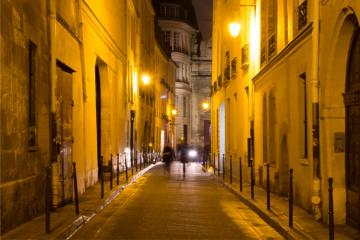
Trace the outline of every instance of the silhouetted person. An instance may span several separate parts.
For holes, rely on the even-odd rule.
[[[173,149],[169,146],[165,146],[163,150],[163,156],[162,154],[164,165],[165,163],[165,169],[168,171],[166,172],[170,172],[170,165],[172,161],[173,161],[175,156],[174,153]]]

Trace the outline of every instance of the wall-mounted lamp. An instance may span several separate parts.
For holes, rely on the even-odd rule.
[[[206,111],[209,110],[210,106],[210,105],[207,101],[203,101],[205,102],[202,102],[201,106],[202,110]]]
[[[239,35],[241,26],[240,27],[240,23],[236,22],[233,22],[229,23],[229,31],[232,37],[237,37]]]
[[[144,85],[148,85],[150,82],[150,76],[147,74],[143,74],[142,77],[142,82]]]
[[[174,116],[177,114],[177,110],[176,109],[172,109],[171,114],[172,112],[173,117]]]

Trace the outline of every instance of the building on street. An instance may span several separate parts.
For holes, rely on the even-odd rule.
[[[99,181],[100,170],[103,165],[109,166],[111,159],[114,169],[118,158],[123,169],[126,155],[128,167],[136,166],[147,159],[150,153],[159,154],[165,144],[175,146],[175,124],[171,113],[175,106],[175,72],[176,66],[163,44],[155,33],[154,10],[150,0],[126,0],[96,1],[80,0],[62,1],[58,0],[38,1],[14,1],[6,0],[0,2],[1,16],[1,148],[1,234],[43,213],[45,209],[45,169],[51,166],[51,190],[52,208],[60,208],[74,200],[73,172],[73,162],[76,162],[78,189],[80,195]]]
[[[212,156],[216,163],[218,158],[225,157],[225,166],[215,166],[223,171],[229,168],[229,157],[235,158],[234,169],[238,169],[239,159],[242,158],[243,169],[249,169],[252,164],[256,184],[265,187],[266,165],[270,166],[271,192],[284,196],[288,196],[289,170],[294,169],[294,191],[296,204],[312,213],[316,218],[328,223],[328,178],[332,176],[334,183],[335,224],[347,224],[359,229],[360,223],[359,204],[360,196],[359,187],[360,161],[359,146],[360,104],[359,100],[360,38],[359,29],[360,5],[358,1],[309,0],[291,1],[267,0],[229,1],[215,0],[213,12],[213,49],[211,113],[212,127]],[[250,181],[250,171],[245,170],[243,175]]]

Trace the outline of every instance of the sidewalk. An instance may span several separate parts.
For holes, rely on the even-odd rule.
[[[328,239],[328,226],[322,222],[314,220],[311,214],[310,214],[303,209],[295,205],[293,209],[293,228],[288,227],[288,202],[287,198],[272,194],[270,195],[271,203],[270,210],[267,210],[266,199],[266,191],[262,188],[255,186],[254,191],[254,200],[251,199],[251,189],[249,183],[243,183],[242,193],[240,192],[239,179],[233,178],[233,182],[230,186],[229,179],[229,175],[225,177],[225,183],[221,174],[220,177],[215,176],[223,185],[236,195],[247,205],[260,216],[269,224],[278,231],[281,235],[287,239]],[[348,239],[360,239],[360,234],[354,229],[346,225],[335,225],[335,239],[347,240]]]
[[[55,209],[55,211],[50,213],[51,233],[47,234],[45,232],[45,214],[35,218],[26,223],[23,224],[0,237],[2,240],[9,239],[66,239],[74,233],[80,226],[88,221],[98,213],[116,197],[125,188],[133,182],[144,173],[156,165],[152,164],[143,169],[136,172],[134,167],[134,175],[132,175],[131,169],[128,170],[129,182],[126,182],[125,172],[120,173],[120,184],[116,186],[116,174],[114,174],[113,185],[113,189],[110,191],[110,182],[108,179],[104,184],[104,198],[100,199],[101,189],[101,184],[99,183],[87,189],[79,198],[80,215],[75,215],[75,207],[73,203],[60,208]]]

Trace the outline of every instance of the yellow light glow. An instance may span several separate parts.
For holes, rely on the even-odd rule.
[[[150,76],[146,74],[142,75],[142,81],[144,85],[148,85],[150,82]]]
[[[151,142],[147,145],[150,147],[154,146],[153,145]]]
[[[236,37],[239,35],[240,31],[240,23],[235,22],[231,22],[229,25],[229,29],[231,36]]]
[[[133,75],[133,93],[137,93],[137,91],[138,85],[137,87],[138,83],[138,77],[137,72],[134,72]]]
[[[201,106],[203,110],[208,110],[210,106],[208,102],[203,102]]]
[[[176,115],[177,114],[177,110],[175,109],[174,109],[171,111],[172,115]]]

